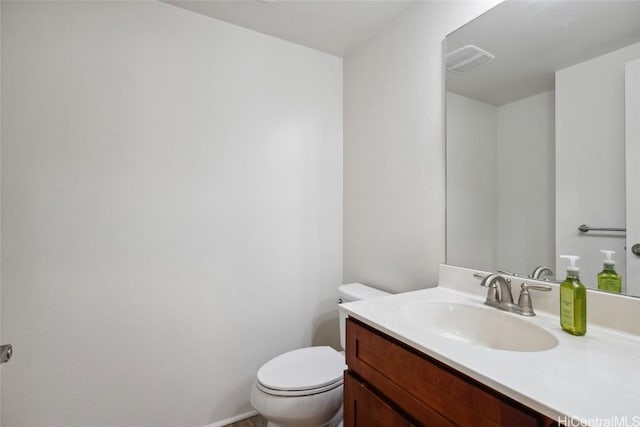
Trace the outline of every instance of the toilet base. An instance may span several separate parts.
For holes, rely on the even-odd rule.
[[[268,421],[268,427],[338,427],[343,418],[343,385],[318,394],[290,397],[267,394],[260,390],[254,381],[251,393],[250,401],[255,410]]]

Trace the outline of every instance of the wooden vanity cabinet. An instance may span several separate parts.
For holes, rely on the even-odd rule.
[[[344,394],[344,427],[377,427],[422,426],[428,427],[455,426],[485,427],[494,426],[523,427],[539,427],[556,425],[554,421],[524,406],[418,351],[352,318],[348,318],[346,330],[346,359],[349,371],[345,371]]]

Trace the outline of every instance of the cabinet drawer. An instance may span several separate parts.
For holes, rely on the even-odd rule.
[[[346,358],[349,369],[355,372],[367,383],[412,416],[419,423],[426,426],[438,426],[453,425],[478,427],[487,426],[504,426],[533,427],[543,425],[542,416],[479,384],[446,366],[371,328],[349,317],[347,321],[347,331]]]
[[[379,427],[409,427],[413,426],[408,419],[396,411],[388,404],[381,399],[365,385],[361,383],[348,372],[345,372],[344,383],[344,423],[346,426]]]

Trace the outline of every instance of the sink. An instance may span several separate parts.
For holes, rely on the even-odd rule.
[[[427,330],[449,339],[478,346],[500,350],[526,352],[535,352],[548,350],[558,346],[558,339],[546,330],[530,322],[512,315],[487,307],[441,301],[413,301],[403,305],[401,311],[404,318],[411,323],[413,327]]]

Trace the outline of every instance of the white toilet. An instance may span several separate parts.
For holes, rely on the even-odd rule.
[[[342,425],[343,384],[343,373],[346,368],[344,355],[330,347],[320,346],[299,349],[288,352],[276,357],[263,365],[259,370],[251,392],[251,403],[258,413],[268,420],[268,427],[334,427]],[[339,302],[347,302],[388,295],[388,293],[357,283],[353,283],[338,287]],[[345,315],[340,311],[340,334],[342,349],[345,345]]]

